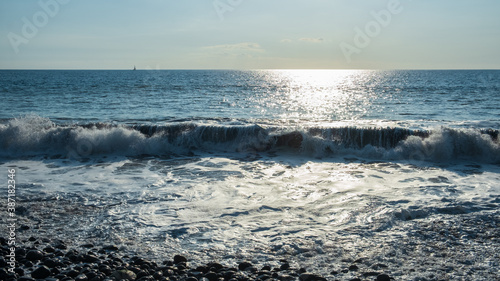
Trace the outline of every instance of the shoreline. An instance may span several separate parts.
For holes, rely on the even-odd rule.
[[[336,234],[337,249],[325,249],[325,253],[307,257],[317,262],[317,266],[310,268],[311,263],[303,260],[304,256],[274,254],[274,260],[260,260],[247,255],[229,258],[222,255],[217,259],[193,255],[184,249],[171,249],[158,256],[158,251],[149,251],[137,240],[134,245],[129,242],[114,245],[112,239],[96,239],[83,232],[81,236],[74,240],[70,239],[71,233],[57,233],[72,216],[83,216],[80,220],[89,219],[91,214],[82,211],[67,217],[57,226],[53,225],[54,221],[47,221],[38,228],[27,226],[30,220],[25,217],[19,225],[16,252],[17,272],[21,278],[9,278],[7,270],[6,257],[10,250],[6,238],[0,238],[2,253],[0,260],[0,280],[36,280],[49,270],[50,274],[46,280],[120,280],[112,278],[114,273],[121,270],[127,270],[132,272],[119,272],[114,274],[137,275],[133,280],[220,281],[277,280],[286,281],[363,280],[419,280],[495,280],[500,258],[500,212],[494,209],[474,212],[463,212],[458,209],[456,213],[442,214],[429,220],[409,216],[404,224],[392,226],[392,231],[400,233],[395,236],[387,238],[383,230],[375,236],[361,238],[357,241],[352,241],[342,233]],[[37,258],[31,256],[35,253],[27,255],[35,250]],[[44,208],[56,206],[50,204]],[[54,240],[47,237],[59,237]]]
[[[222,265],[216,262],[211,262],[204,264],[193,263],[181,255],[176,255],[171,259],[157,263],[140,256],[131,256],[121,253],[119,248],[114,245],[108,245],[101,247],[97,247],[92,244],[84,244],[77,247],[68,247],[66,242],[58,239],[50,240],[46,238],[40,239],[31,236],[27,241],[30,246],[16,248],[16,264],[15,273],[10,273],[10,270],[0,269],[0,280],[21,280],[26,281],[43,279],[48,280],[90,280],[94,281],[113,280],[137,280],[206,281],[229,280],[236,281],[259,280],[276,280],[289,281],[293,280],[308,281],[327,281],[325,277],[309,272],[304,268],[297,268],[291,267],[289,262],[282,259],[278,268],[267,265],[252,264],[248,261],[241,261],[235,266]],[[392,280],[387,274],[370,272],[364,276],[376,276],[376,281]],[[2,237],[0,243],[3,255],[8,249],[7,240]],[[6,267],[7,261],[0,256],[0,267]],[[348,271],[357,271],[357,265],[351,265]],[[331,272],[332,276],[339,272]]]

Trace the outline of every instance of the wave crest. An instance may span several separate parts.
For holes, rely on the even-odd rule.
[[[354,155],[368,158],[442,162],[464,159],[490,163],[500,163],[500,146],[498,140],[498,130],[491,130],[441,128],[434,130],[412,130],[404,128],[316,127],[293,128],[279,127],[264,127],[257,125],[209,125],[192,122],[174,123],[162,125],[138,125],[130,126],[107,123],[95,123],[79,125],[56,125],[48,119],[36,116],[28,116],[23,118],[9,120],[0,126],[0,155],[14,157],[21,156],[58,154],[62,157],[86,157],[94,155],[115,154],[127,156],[150,155],[181,154],[197,150],[209,152],[244,152],[283,151],[320,157],[340,155]]]

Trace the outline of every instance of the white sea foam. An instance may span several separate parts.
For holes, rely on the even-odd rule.
[[[68,201],[98,208],[90,223],[79,229],[68,229],[61,235],[75,235],[86,241],[92,237],[99,243],[108,241],[147,251],[153,256],[169,255],[184,252],[192,258],[206,260],[223,257],[236,260],[252,258],[263,263],[281,255],[319,272],[323,270],[320,265],[346,258],[346,252],[338,256],[336,243],[342,243],[343,251],[350,249],[353,253],[383,255],[388,248],[375,249],[374,240],[384,244],[396,242],[401,231],[415,220],[431,224],[435,218],[446,215],[464,216],[498,209],[500,191],[498,184],[500,171],[497,165],[459,163],[442,166],[422,163],[416,166],[406,161],[372,161],[352,155],[346,158],[317,159],[297,154],[284,154],[276,156],[262,156],[218,153],[160,159],[156,157],[130,158],[119,156],[93,159],[83,162],[63,159],[43,160],[11,160],[2,164],[2,168],[18,166],[19,198],[27,203],[56,198],[63,204]]]
[[[99,155],[116,155],[127,156],[180,154],[197,151],[202,152],[236,152],[240,153],[274,151],[287,151],[308,156],[327,157],[352,154],[361,157],[384,160],[400,160],[446,162],[461,160],[468,160],[483,163],[500,163],[500,147],[497,130],[448,128],[444,127],[431,130],[412,130],[403,128],[369,127],[282,127],[260,126],[256,124],[241,125],[201,124],[194,122],[169,123],[161,125],[139,125],[129,126],[104,123],[77,125],[56,125],[48,119],[36,116],[30,116],[19,119],[13,119],[0,126],[0,155],[13,157],[31,155],[58,155],[63,158],[81,158]]]

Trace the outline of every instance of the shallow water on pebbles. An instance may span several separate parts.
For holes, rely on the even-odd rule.
[[[403,161],[374,161],[357,157],[328,158],[320,159],[309,157],[252,153],[248,154],[203,154],[179,157],[119,157],[91,158],[81,161],[62,159],[15,160],[4,162],[1,168],[18,167],[18,198],[21,202],[20,219],[31,228],[26,233],[64,238],[78,245],[90,242],[97,245],[116,244],[129,251],[159,259],[181,253],[197,261],[217,260],[231,263],[246,260],[261,264],[278,263],[278,258],[285,258],[298,267],[304,267],[327,276],[333,270],[340,271],[356,262],[363,271],[378,270],[399,278],[450,276],[481,270],[485,276],[493,276],[498,263],[499,236],[500,170],[499,165],[462,163],[444,165]],[[361,271],[340,274],[356,277]]]

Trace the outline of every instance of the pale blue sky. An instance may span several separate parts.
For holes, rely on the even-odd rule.
[[[140,69],[198,69],[329,68],[396,69],[435,69],[500,68],[500,1],[496,0],[272,0],[29,0],[0,0],[0,69],[130,69],[135,65]],[[381,15],[378,21],[374,13]]]

